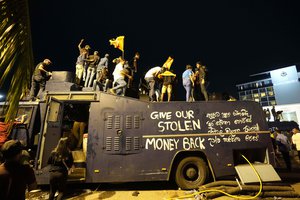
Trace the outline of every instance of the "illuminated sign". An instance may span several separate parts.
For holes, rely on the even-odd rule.
[[[291,67],[287,67],[276,70],[272,70],[270,73],[272,79],[272,83],[275,85],[284,84],[296,81],[298,81],[298,76],[296,68],[296,66],[289,66]]]

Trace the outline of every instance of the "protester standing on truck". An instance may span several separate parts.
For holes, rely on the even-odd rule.
[[[176,74],[172,73],[168,68],[164,67],[163,66],[160,74],[158,74],[158,78],[162,79],[163,83],[161,91],[161,94],[160,101],[164,101],[164,96],[167,91],[168,98],[167,100],[168,102],[172,100],[171,99],[173,89],[173,84],[175,80]]]
[[[81,46],[84,40],[85,39],[81,39],[80,43],[78,45],[79,52],[79,56],[77,57],[76,66],[76,70],[75,75],[76,75],[75,79],[75,83],[78,85],[80,85],[82,77],[83,77],[84,72],[85,60],[88,56],[90,47],[88,46],[90,45],[86,45],[85,48],[82,48]]]
[[[149,89],[149,100],[152,102],[157,100],[155,93],[155,87],[157,80],[157,76],[160,72],[161,71],[161,67],[159,66],[157,66],[152,68],[147,71],[144,78],[148,85]]]
[[[5,142],[1,148],[2,153],[5,161],[0,166],[0,200],[25,200],[25,192],[27,188],[29,192],[37,188],[37,184],[34,172],[30,165],[25,165],[21,163],[22,154],[23,146],[19,141],[15,140],[10,140]]]
[[[83,86],[87,87],[91,87],[93,83],[95,74],[96,74],[97,66],[100,60],[99,53],[98,51],[94,51],[94,54],[90,56],[89,57],[89,58],[84,61],[88,62],[87,74],[85,80],[85,85]]]
[[[99,64],[97,66],[97,71],[95,84],[97,84],[93,86],[94,88],[95,91],[97,86],[98,86],[100,91],[104,91],[105,92],[107,91],[109,79],[108,74],[108,68],[109,58],[109,54],[105,54],[105,56],[104,57],[100,59]]]
[[[133,79],[128,79],[127,88],[133,88],[137,86],[136,80],[139,80],[138,76],[137,78],[138,73],[137,75],[138,64],[139,66],[140,53],[138,52],[136,52],[134,56],[130,62],[129,61],[130,70],[130,74],[132,78]]]
[[[81,46],[83,42],[84,40],[85,39],[81,39],[80,43],[78,45],[79,53],[80,53],[79,57],[82,54],[84,54],[83,59],[84,59],[82,65],[83,65],[83,69],[79,69],[82,70],[82,76],[84,82],[86,78],[87,66],[88,68],[88,62],[85,61],[85,58],[86,60],[89,56],[90,52],[89,52],[91,48],[90,45],[85,45],[83,49]]]
[[[124,67],[125,61],[123,58],[119,58],[120,61],[116,66],[113,72],[114,81],[113,86],[114,87],[110,89],[110,91],[112,94],[116,94],[122,96],[126,95],[125,94],[126,89],[127,85],[127,82],[125,81],[125,77],[128,77],[128,79],[132,79],[132,76],[130,76],[127,69],[125,68]]]
[[[193,78],[194,74],[192,70],[193,67],[190,65],[186,65],[186,70],[183,72],[182,77],[182,82],[184,87],[186,91],[186,102],[188,102],[192,101],[192,88],[194,87],[194,83]]]
[[[30,99],[31,101],[36,100],[40,100],[40,97],[42,93],[45,89],[46,82],[51,76],[53,74],[46,69],[53,63],[48,59],[44,59],[43,62],[39,63],[36,67],[33,74],[32,79],[30,95]],[[37,94],[36,93],[39,88],[39,90]]]
[[[73,163],[73,159],[72,154],[68,147],[68,138],[66,137],[64,138],[60,138],[57,145],[53,151],[52,151],[50,156],[48,160],[48,164],[50,165],[49,173],[50,171],[50,189],[49,200],[53,200],[56,192],[58,191],[58,195],[56,199],[57,200],[61,200],[63,197],[66,187],[66,186],[68,175],[71,172]]]
[[[194,96],[195,100],[200,100],[199,96],[200,90],[204,97],[205,101],[208,101],[208,95],[207,93],[205,83],[206,85],[206,75],[207,71],[206,66],[202,65],[203,64],[199,61],[197,62],[196,63],[196,70],[194,74],[194,79],[195,85]]]

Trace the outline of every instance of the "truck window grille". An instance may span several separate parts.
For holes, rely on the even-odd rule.
[[[121,116],[120,115],[116,115],[115,118],[115,122],[114,126],[115,124],[115,129],[120,129],[121,125]]]
[[[132,129],[132,116],[131,115],[127,115],[126,118],[126,125],[125,123],[126,129]]]
[[[136,115],[134,117],[134,128],[136,129],[140,128],[140,123],[139,125],[140,121],[140,116]]]
[[[134,137],[134,150],[139,150],[140,148],[140,141],[139,137]]]
[[[120,149],[120,138],[118,137],[114,137],[114,151],[119,151]]]
[[[109,116],[107,117],[106,128],[108,129],[112,129],[113,127],[113,116]]]
[[[126,151],[130,151],[131,150],[132,138],[130,137],[126,137]]]
[[[106,137],[106,151],[111,151],[112,149],[112,137]]]

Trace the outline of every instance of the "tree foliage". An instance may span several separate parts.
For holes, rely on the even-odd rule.
[[[33,57],[31,39],[30,22],[29,17],[28,0],[0,0],[0,19],[1,23],[0,28],[0,87],[3,87],[5,81],[10,81],[8,93],[6,97],[6,100],[9,104],[6,114],[6,121],[13,119],[16,115],[19,101],[21,96],[27,92],[29,88],[31,78],[31,74],[33,70]]]

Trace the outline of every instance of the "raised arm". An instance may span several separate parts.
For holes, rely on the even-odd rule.
[[[79,42],[78,46],[79,52],[81,50],[81,46],[84,40],[85,39],[81,39],[80,44]]]

